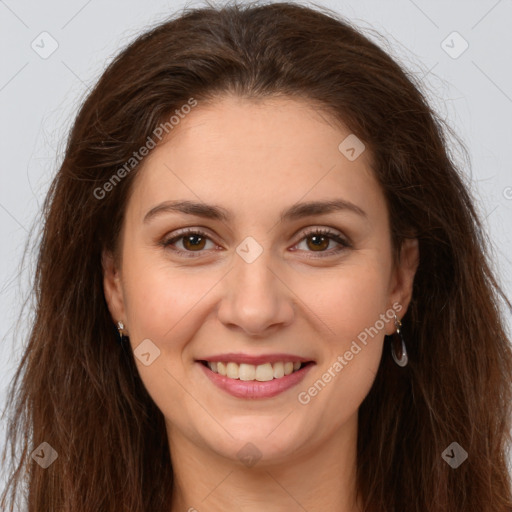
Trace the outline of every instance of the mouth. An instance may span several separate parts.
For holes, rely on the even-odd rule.
[[[281,379],[298,371],[309,364],[313,364],[313,362],[287,361],[268,362],[258,365],[243,363],[216,361],[211,361],[201,360],[200,363],[214,373],[234,380],[266,382],[276,379]]]
[[[239,363],[232,361],[217,361],[197,360],[196,363],[209,380],[218,388],[236,398],[253,399],[271,398],[288,390],[302,381],[308,372],[316,363],[312,361],[285,361],[263,362],[259,364]]]

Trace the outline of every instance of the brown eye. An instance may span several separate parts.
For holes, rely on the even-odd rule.
[[[328,229],[315,229],[304,234],[301,243],[305,243],[306,247],[304,250],[305,253],[321,253],[318,255],[306,256],[309,257],[325,257],[334,255],[346,249],[351,247],[351,243],[343,238],[341,235]],[[331,250],[327,250],[331,242],[333,242],[339,246]],[[300,248],[300,243],[296,246]]]
[[[168,248],[173,251],[181,255],[193,257],[193,253],[197,253],[200,254],[205,248],[207,241],[210,241],[214,245],[207,234],[198,230],[186,230],[175,236],[161,242],[161,244],[164,248]],[[181,241],[181,247],[177,244]],[[174,245],[178,245],[178,247],[174,247]]]
[[[319,250],[320,251],[327,249],[331,240],[329,237],[323,235],[313,234],[305,238],[309,241],[307,242],[308,247],[315,251]]]
[[[192,251],[199,250],[203,249],[206,241],[206,237],[204,237],[199,234],[190,234],[183,237],[183,245],[186,250],[190,250]]]

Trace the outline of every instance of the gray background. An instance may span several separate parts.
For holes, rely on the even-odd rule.
[[[61,160],[66,136],[81,100],[115,54],[138,34],[186,5],[199,6],[201,2],[125,0],[121,2],[92,0],[47,0],[43,2],[16,0],[0,0],[0,141],[1,147],[0,184],[0,406],[4,406],[6,388],[21,355],[22,341],[25,325],[21,325],[18,337],[13,337],[14,325],[26,294],[28,280],[33,269],[33,257],[30,253],[24,270],[20,272],[20,258],[30,229],[38,217],[39,209],[50,181]],[[512,223],[512,159],[509,152],[512,139],[512,30],[512,0],[447,1],[408,0],[380,1],[376,0],[322,1],[317,4],[328,7],[351,19],[369,36],[423,81],[424,90],[434,107],[454,128],[470,152],[471,166],[466,168],[484,223],[493,242],[495,268],[508,297],[512,296],[510,253],[512,246],[510,227]],[[51,44],[58,44],[56,51],[44,60],[40,54],[51,49]],[[376,38],[366,29],[376,29],[388,42]],[[461,159],[455,146],[454,159]],[[509,329],[512,324],[509,312],[507,318]],[[451,35],[456,30],[463,38]],[[458,56],[465,44],[470,46]]]

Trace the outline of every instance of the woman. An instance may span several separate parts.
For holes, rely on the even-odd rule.
[[[12,445],[23,431],[23,455],[2,503],[2,511],[25,477],[28,511],[227,511],[337,510],[341,512],[510,511],[512,499],[506,456],[510,443],[512,353],[499,305],[505,298],[488,264],[486,239],[466,185],[449,157],[442,125],[412,80],[386,53],[337,16],[286,3],[193,9],[139,37],[110,64],[80,110],[71,133],[64,160],[44,204],[44,226],[36,274],[36,314],[29,341],[11,392],[15,405],[10,434]]]

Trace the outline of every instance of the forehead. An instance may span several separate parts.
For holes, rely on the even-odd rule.
[[[370,167],[371,157],[368,150],[364,150],[354,159],[347,158],[346,146],[353,146],[358,153],[362,148],[348,128],[342,126],[313,105],[301,100],[282,98],[256,101],[233,97],[224,97],[204,105],[200,103],[175,126],[167,138],[146,157],[133,184],[134,189],[131,198],[131,214],[140,219],[156,203],[176,199],[187,199],[217,204],[235,212],[237,216],[252,219],[280,211],[282,206],[304,201],[341,198],[355,203],[369,213],[382,214],[379,210],[385,207],[383,195]]]

